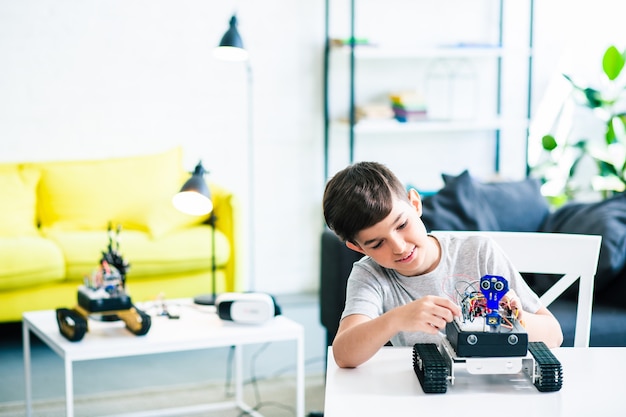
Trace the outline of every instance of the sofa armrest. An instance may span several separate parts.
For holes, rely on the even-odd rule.
[[[210,183],[209,185],[214,206],[213,213],[216,219],[216,229],[220,231],[229,239],[231,255],[225,268],[226,272],[225,286],[235,291],[241,291],[243,286],[242,273],[243,251],[242,232],[242,219],[240,203],[236,195],[229,190],[215,183]]]

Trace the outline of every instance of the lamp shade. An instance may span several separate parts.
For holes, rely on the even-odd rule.
[[[218,47],[214,50],[214,54],[218,59],[230,61],[244,61],[248,59],[248,52],[244,49],[242,40],[237,28],[237,20],[236,15],[233,15],[230,20],[229,24],[229,28],[223,36]]]
[[[210,191],[205,181],[204,176],[206,172],[200,160],[196,166],[192,175],[181,188],[180,192],[175,195],[172,200],[173,205],[181,212],[192,215],[202,215],[209,214],[213,209],[213,204],[211,198]]]

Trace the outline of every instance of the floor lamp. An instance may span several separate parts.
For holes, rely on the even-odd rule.
[[[172,200],[173,205],[180,211],[187,214],[199,216],[209,214],[209,218],[207,222],[211,227],[211,294],[202,294],[194,297],[194,303],[204,305],[214,305],[216,297],[216,259],[215,236],[215,224],[216,218],[213,211],[213,204],[211,198],[210,190],[206,183],[204,176],[207,172],[204,168],[201,161],[199,161],[190,177],[181,188],[180,192],[175,195]]]
[[[239,62],[245,62],[246,66],[248,105],[247,109],[248,127],[247,136],[248,158],[249,212],[249,263],[248,290],[253,291],[255,286],[255,271],[254,238],[255,232],[253,211],[254,205],[254,162],[252,110],[252,68],[250,63],[248,51],[244,48],[242,40],[237,28],[237,19],[235,14],[230,19],[228,29],[222,38],[218,46],[214,51],[214,56],[219,59],[224,61]]]

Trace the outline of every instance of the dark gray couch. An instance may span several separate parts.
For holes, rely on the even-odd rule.
[[[626,193],[599,202],[591,203],[572,203],[552,212],[539,190],[539,183],[533,179],[514,182],[482,183],[472,178],[467,171],[457,176],[443,175],[445,186],[435,194],[424,198],[422,219],[428,230],[486,230],[569,233],[603,235],[598,270],[596,275],[590,346],[626,346]],[[329,230],[324,230],[321,244],[320,320],[327,331],[327,344],[331,344],[336,332],[345,301],[345,287],[352,265],[362,255],[349,249]],[[571,289],[553,303],[550,308],[560,322],[564,333],[564,346],[573,346],[577,289],[575,284]],[[537,294],[542,294],[549,285],[550,277],[524,276]]]

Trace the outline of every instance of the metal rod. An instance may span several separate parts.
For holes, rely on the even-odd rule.
[[[330,43],[330,29],[329,27],[330,23],[329,0],[325,0],[325,44],[323,66],[323,88],[324,94],[323,101],[324,123],[324,181],[328,180],[329,172],[329,157],[330,135],[330,122],[329,99],[329,65]]]
[[[354,162],[355,134],[354,130],[356,122],[355,85],[355,47],[356,43],[355,34],[355,0],[351,0],[351,24],[350,47],[350,98],[349,121],[350,126],[349,133],[349,160],[350,164]]]
[[[247,104],[248,130],[247,138],[248,142],[248,164],[249,168],[248,172],[249,176],[248,180],[249,186],[249,259],[248,282],[248,290],[254,291],[256,284],[255,280],[256,276],[255,265],[255,220],[254,216],[255,208],[255,168],[254,147],[253,124],[253,75],[250,60],[246,61],[248,103]]]

